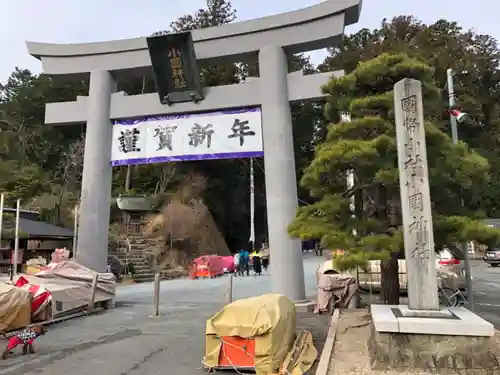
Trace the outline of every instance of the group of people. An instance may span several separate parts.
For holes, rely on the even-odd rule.
[[[236,271],[238,276],[250,275],[250,267],[252,267],[255,275],[262,275],[262,270],[267,271],[269,263],[269,249],[255,250],[251,253],[244,249],[242,249],[234,255],[234,263]]]

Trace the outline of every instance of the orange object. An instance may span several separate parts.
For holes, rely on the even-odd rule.
[[[244,338],[237,336],[221,336],[222,345],[219,354],[219,367],[222,368],[253,369],[255,366],[255,340],[252,338]]]
[[[203,256],[198,258],[194,259],[191,273],[191,279],[200,278],[209,278],[219,276],[224,274],[224,264],[223,257],[219,256],[211,255]]]

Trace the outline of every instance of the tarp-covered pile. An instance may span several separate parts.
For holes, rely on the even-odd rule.
[[[254,363],[256,375],[267,375],[277,372],[294,343],[296,332],[296,314],[295,305],[287,298],[278,294],[267,294],[262,296],[236,301],[228,305],[221,311],[208,320],[206,324],[206,349],[203,361],[205,366],[212,369],[218,368],[223,347],[223,341],[225,337],[232,337],[251,338],[255,344]],[[306,371],[312,364],[317,354],[311,342],[308,350],[301,354],[301,358],[297,363],[296,368]]]
[[[333,261],[327,261],[316,270],[317,288],[317,301],[315,311],[315,313],[326,312],[331,301],[335,307],[347,307],[355,295],[358,288],[357,282],[355,277],[347,273],[340,272],[334,269]]]
[[[46,266],[41,266],[41,270],[35,274],[27,274],[21,275],[15,280],[15,284],[11,285],[9,281],[0,284],[0,333],[23,327],[31,323],[47,320],[72,313],[76,309],[86,308],[93,296],[92,289],[93,278],[98,274],[98,279],[93,303],[98,303],[112,301],[115,295],[116,279],[112,273],[97,273],[68,259],[68,251],[64,249],[57,249],[54,253],[50,264]]]
[[[37,285],[42,285],[52,293],[53,299],[53,314],[55,314],[80,307],[88,304],[92,295],[91,284],[96,273],[88,268],[70,260],[51,263],[43,270],[34,275],[25,275],[26,279],[32,284]],[[99,273],[95,297],[95,303],[113,299],[115,294],[116,280],[112,273]]]
[[[29,291],[8,284],[0,283],[0,332],[4,333],[8,331],[24,327],[30,324],[31,310],[31,296]]]
[[[206,255],[194,259],[191,272],[191,278],[196,278],[215,277],[224,274],[224,269],[227,262],[224,261],[224,257],[215,255]]]

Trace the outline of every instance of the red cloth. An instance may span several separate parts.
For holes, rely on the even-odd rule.
[[[16,336],[15,336],[11,338],[10,337],[7,348],[9,350],[11,350],[15,348],[19,345],[24,344],[23,340]],[[31,339],[27,341],[27,344],[30,345],[35,341],[35,339]]]
[[[224,257],[213,255],[206,255],[194,259],[193,262],[194,273],[192,277],[207,277],[216,276],[224,274],[224,265],[222,259]]]
[[[33,298],[31,308],[32,317],[36,316],[39,313],[51,302],[52,298],[51,292],[39,285],[34,285],[30,284],[28,280],[24,277],[20,276],[15,285],[15,286],[26,289],[32,294]]]
[[[232,256],[221,256],[221,260],[223,267],[227,269],[228,272],[234,272],[235,268],[234,261],[234,257]]]

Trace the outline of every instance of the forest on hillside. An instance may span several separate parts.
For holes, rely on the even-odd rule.
[[[316,68],[306,55],[290,56],[289,71],[303,70],[307,73],[343,70],[348,74],[355,71],[358,66],[384,54],[401,54],[430,66],[429,75],[441,94],[428,105],[435,128],[444,134],[450,134],[445,85],[447,68],[455,70],[457,106],[469,114],[468,121],[459,124],[459,137],[464,147],[473,151],[472,157],[483,157],[489,167],[480,170],[483,178],[473,179],[470,175],[463,208],[474,217],[500,217],[500,65],[500,49],[493,37],[462,29],[455,21],[439,20],[432,24],[425,24],[410,15],[382,21],[377,29],[364,29],[345,37],[342,45],[330,50],[324,62]],[[45,103],[76,100],[76,95],[88,95],[88,82],[64,82],[18,67],[0,87],[0,191],[7,193],[8,204],[14,205],[16,199],[21,199],[23,208],[40,209],[45,220],[71,227],[73,207],[79,202],[85,126],[44,126]],[[203,196],[230,248],[234,249],[247,244],[249,236],[249,160],[235,159],[134,166],[113,168],[113,196],[126,193],[150,196],[159,204],[182,183],[183,177],[191,173],[204,176],[208,182]],[[325,116],[325,103],[301,103],[292,105],[297,177],[299,181],[309,169],[317,149],[326,140],[329,122],[338,122],[338,113],[331,111]],[[183,31],[234,22],[237,17],[236,9],[226,0],[207,0],[206,7],[173,22],[167,32]],[[203,68],[201,72],[204,86],[215,86],[239,82],[249,76],[255,76],[258,71],[256,64],[236,64]],[[267,237],[265,190],[263,160],[256,159],[255,181],[256,199],[256,237],[258,243]],[[119,83],[119,89],[132,94],[155,92],[155,84],[149,77]],[[306,207],[318,201],[309,184],[298,184],[300,204]],[[462,205],[445,202],[450,209]],[[465,212],[449,212],[451,216]],[[444,174],[443,185],[448,177]]]

